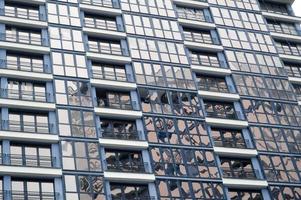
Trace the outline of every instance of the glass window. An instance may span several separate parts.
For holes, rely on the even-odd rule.
[[[94,175],[64,175],[63,181],[64,179],[65,193],[65,199],[68,200],[83,200],[81,199],[90,200],[101,200],[106,199],[104,192],[105,192],[105,186],[103,177]]]
[[[63,169],[66,170],[89,171],[101,171],[101,164],[99,151],[99,147],[98,143],[87,142],[77,141],[72,141],[62,140],[61,142],[62,156]]]
[[[11,192],[12,199],[39,199],[42,197],[48,199],[55,199],[54,184],[53,182],[45,180],[38,180],[32,179],[34,180],[20,179],[12,179],[11,182],[11,188],[13,188]]]
[[[210,140],[204,123],[200,121],[195,120],[181,119],[172,118],[154,117],[144,117],[145,132],[147,133],[147,138],[150,143],[167,144],[177,145],[194,146],[204,146],[206,147],[211,146]]]
[[[81,26],[78,7],[69,5],[67,4],[49,3],[47,4],[48,18],[48,22],[58,24],[76,26]]]

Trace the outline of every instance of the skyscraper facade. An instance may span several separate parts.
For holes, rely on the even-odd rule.
[[[291,6],[292,0],[0,0],[0,140],[0,199],[9,200],[218,200],[301,200],[301,192],[301,18],[294,16]]]

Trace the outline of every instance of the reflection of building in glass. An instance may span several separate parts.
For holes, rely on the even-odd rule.
[[[65,0],[0,0],[0,98],[1,112],[0,137],[0,199],[9,200],[198,200],[301,200],[301,92],[301,19],[293,14],[291,7],[292,0]]]

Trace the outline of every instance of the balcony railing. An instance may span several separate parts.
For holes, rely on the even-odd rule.
[[[2,159],[8,158],[10,161],[10,165],[13,166],[21,166],[32,167],[51,168],[55,168],[56,166],[56,158],[51,156],[44,156],[32,155],[8,154],[4,154],[4,158]]]
[[[240,111],[234,111],[230,113],[229,111],[229,113],[225,113],[213,111],[206,111],[206,117],[219,118],[224,119],[239,120],[243,120],[245,119],[243,115]]]
[[[217,86],[216,84],[210,83],[212,84],[208,83],[198,83],[199,90],[202,90],[214,92],[229,93],[235,93],[234,87],[231,85],[226,85],[220,86],[222,85]]]
[[[186,10],[179,8],[178,10],[177,8],[177,13],[179,18],[193,20],[205,22],[210,22],[210,18],[207,16],[203,14],[205,13],[201,10],[194,12]]]
[[[223,177],[225,178],[242,179],[263,179],[261,178],[260,178],[260,174],[258,170],[254,169],[236,169],[226,168],[222,167]]]
[[[101,53],[106,54],[122,56],[128,56],[128,55],[127,51],[123,48],[118,47],[114,47],[105,45],[98,44],[100,43],[94,44],[88,43],[87,45],[88,51],[93,52]]]
[[[197,32],[185,32],[184,30],[184,36],[185,40],[190,41],[196,42],[198,43],[213,44],[217,44],[217,42],[218,40],[210,36],[212,35],[208,34],[205,34]]]
[[[0,63],[5,63],[6,68],[8,69],[24,71],[29,72],[34,72],[47,73],[51,73],[46,70],[48,67],[49,66],[42,63],[38,63],[24,62],[9,60],[0,59]]]
[[[6,130],[6,128],[3,128],[7,126],[7,130],[9,131],[22,132],[36,133],[43,134],[48,134],[52,131],[50,131],[53,127],[54,125],[50,123],[43,123],[26,121],[22,121],[6,120],[2,120],[2,130]]]
[[[7,195],[11,197],[11,200],[41,200],[39,199],[48,200],[55,200],[58,193],[50,192],[46,192],[28,191],[23,191],[14,190],[10,191],[6,191]]]
[[[101,98],[97,99],[98,105],[99,107],[106,108],[116,109],[127,110],[139,110],[138,105],[136,101],[126,100],[128,101],[121,101],[117,102],[111,101],[108,99],[99,99]]]
[[[5,98],[12,99],[30,101],[43,102],[47,102],[51,94],[50,93],[40,92],[31,91],[21,90],[5,89],[1,89],[1,98]]]
[[[20,10],[19,8],[15,7],[6,7],[4,8],[0,8],[0,15],[2,15],[10,17],[26,19],[40,21],[45,21],[44,15],[41,13],[39,13],[39,10],[31,10],[27,9],[27,10],[24,9]]]
[[[205,59],[198,57],[203,55],[196,55],[194,56],[190,56],[190,58],[192,65],[198,65],[211,67],[218,68],[227,68],[227,66],[225,62],[222,62],[217,59],[219,58],[213,59]]]
[[[102,137],[103,138],[117,139],[124,140],[139,140],[139,135],[141,135],[141,133],[140,131],[128,132],[117,132],[112,129],[111,130],[109,129],[103,129],[102,131],[101,129]]]
[[[0,33],[0,37],[1,41],[14,42],[18,43],[34,45],[38,45],[47,46],[46,43],[46,38],[39,37],[33,36],[26,36],[15,34],[4,33]]]
[[[105,70],[99,69],[95,69],[92,65],[91,73],[93,78],[97,79],[110,80],[119,81],[130,82],[134,82],[134,80],[131,74],[127,73],[122,73],[114,72],[116,73],[110,72],[106,72]]]
[[[117,21],[103,19],[93,18],[86,18],[85,17],[84,22],[85,27],[94,28],[105,30],[116,31],[120,31],[121,29],[120,25],[115,22]]]
[[[120,8],[119,1],[105,0],[80,0],[80,3],[84,4],[88,4],[98,6],[104,7],[115,8]]]
[[[268,23],[267,25],[270,31],[273,32],[284,34],[296,35],[296,36],[300,35],[294,25],[295,24],[290,25],[286,24],[278,24]]]
[[[251,142],[247,139],[236,140],[232,139],[224,140],[215,140],[214,138],[214,145],[217,147],[235,148],[239,148],[243,149],[248,148],[251,146],[250,143]]]
[[[120,162],[107,162],[105,159],[103,162],[106,167],[106,170],[112,172],[120,172],[137,173],[152,173],[150,172],[149,171],[149,163],[145,162],[128,162],[124,163]]]

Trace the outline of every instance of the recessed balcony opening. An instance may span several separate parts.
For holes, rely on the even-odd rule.
[[[209,22],[210,20],[205,16],[204,11],[203,9],[192,8],[192,7],[177,6],[176,10],[179,18],[184,19],[199,21],[205,22]]]
[[[267,19],[267,25],[270,31],[278,33],[293,35],[301,35],[298,32],[294,23],[279,21]]]
[[[279,54],[283,54],[287,55],[296,56],[300,57],[301,55],[301,43],[293,42],[284,41],[280,40],[275,40],[275,44]]]
[[[114,8],[118,8],[120,7],[119,3],[115,2],[117,1],[107,0],[80,0],[80,3],[84,4],[88,4],[102,7]]]
[[[7,128],[2,127],[2,129],[10,131],[21,132],[35,133],[48,134],[50,133],[53,127],[53,124],[49,123],[48,114],[47,112],[20,112],[20,110],[9,110],[9,116],[8,120],[2,120],[2,124],[6,124]]]
[[[5,32],[0,33],[1,35],[1,40],[3,41],[17,43],[25,44],[42,46],[46,46],[46,38],[43,38],[42,35],[41,30],[28,29],[14,26],[15,27],[10,26],[6,26],[6,28]]]
[[[6,60],[3,60],[7,69],[18,70],[28,72],[42,72],[40,73],[46,72],[46,70],[47,66],[44,63],[43,57],[41,56],[36,55],[32,54],[28,54],[24,53],[20,54],[14,53],[16,52],[7,51],[6,58]]]
[[[252,163],[250,159],[245,159],[225,158],[221,158],[221,166],[223,177],[223,178],[240,179],[257,179],[260,177],[259,174],[258,170],[254,169]]]
[[[284,62],[284,67],[288,75],[288,76],[292,77],[301,78],[301,64],[296,63]]]
[[[222,129],[216,129],[212,128],[211,130],[211,134],[214,141],[214,146],[218,147],[233,148],[239,148],[244,149],[249,147],[250,145],[250,141],[244,138],[242,133],[241,130]]]
[[[51,147],[50,145],[40,146],[23,144],[19,143],[12,143],[10,146],[10,154],[5,154],[4,156],[4,160],[8,159],[9,164],[12,166],[37,167],[46,168],[56,168],[56,159],[53,155],[52,157]]]
[[[106,30],[115,31],[120,31],[120,28],[118,28],[118,25],[116,21],[116,18],[102,15],[98,15],[87,13],[85,13],[84,22],[84,26],[89,28],[93,28]]]
[[[11,79],[8,79],[8,84],[7,88],[1,88],[1,97],[4,98],[19,100],[29,101],[44,102],[49,102],[50,93],[46,92],[46,85],[42,83],[36,82],[28,82]]]
[[[114,55],[123,56],[128,56],[128,54],[126,50],[122,48],[120,41],[116,40],[105,40],[98,38],[92,37],[88,37],[88,46],[89,52],[93,52],[97,53]]]
[[[260,6],[262,11],[274,13],[285,15],[290,15],[290,14],[287,8],[287,4],[283,3],[282,5],[282,3],[270,2],[263,1],[259,1]]]
[[[114,65],[102,63],[92,62],[92,74],[93,78],[97,79],[110,80],[118,81],[122,81],[126,82],[127,81],[131,81],[132,83],[133,78],[131,75],[126,72],[125,66],[119,65]]]
[[[139,140],[139,134],[136,126],[136,122],[134,120],[130,121],[124,120],[112,120],[100,119],[101,123],[101,130],[102,138],[116,139],[127,140]]]
[[[210,67],[221,68],[221,67],[225,68],[224,65],[221,64],[218,57],[216,53],[211,53],[199,51],[190,51],[190,55],[191,63],[192,65],[196,65]]]
[[[213,92],[228,93],[233,93],[234,89],[231,85],[227,84],[225,78],[218,77],[214,76],[206,76],[199,74],[197,74],[196,77],[198,84],[199,90],[209,91]]]
[[[9,17],[19,18],[33,20],[39,20],[37,21],[43,20],[43,16],[44,17],[39,11],[39,6],[32,5],[30,4],[26,4],[25,0],[24,3],[8,1],[9,0],[5,0],[4,4],[5,2],[4,10],[2,10],[1,15],[3,15]]]
[[[233,103],[229,103],[212,101],[204,101],[205,108],[206,114],[207,117],[216,118],[226,119],[235,120],[243,120],[244,118],[242,113],[238,111],[235,110]]]
[[[12,189],[7,193],[12,197],[10,198],[15,200],[20,199],[25,200],[34,199],[43,199],[52,200],[56,199],[56,195],[57,195],[55,192],[54,181],[50,179],[51,180],[43,179],[34,179],[16,178],[12,177],[11,183],[11,187]]]
[[[191,29],[187,28],[183,28],[183,32],[185,40],[199,43],[212,44],[218,44],[218,40],[215,38],[213,38],[210,32],[211,31],[201,30]]]
[[[138,151],[123,151],[109,149],[105,151],[105,155],[106,159],[104,162],[105,162],[107,171],[114,172],[118,172],[137,173],[150,173],[148,163],[144,162],[142,157],[142,153]]]
[[[132,110],[137,107],[136,106],[132,106],[137,103],[133,101],[132,102],[131,97],[129,92],[127,92],[107,91],[102,89],[96,89],[97,102],[97,106],[103,108],[119,109],[126,110]]]

